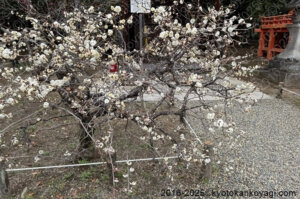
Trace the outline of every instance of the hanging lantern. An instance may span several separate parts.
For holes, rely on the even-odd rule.
[[[110,67],[110,71],[111,73],[115,73],[116,72],[118,68],[117,63],[113,64],[111,64]]]

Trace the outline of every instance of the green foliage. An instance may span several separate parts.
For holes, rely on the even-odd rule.
[[[291,1],[289,0],[275,0],[277,1],[271,0],[223,0],[222,3],[223,6],[234,5],[235,8],[235,12],[231,15],[235,15],[240,16],[247,19],[252,18],[254,19],[252,21],[253,27],[259,27],[260,23],[260,17],[263,16],[271,16],[283,14],[287,14],[289,10],[285,9],[286,5]],[[258,37],[258,34],[254,34],[252,30],[248,35],[247,37],[250,38],[254,39],[254,36]],[[256,41],[259,38],[255,38]],[[208,1],[210,0],[206,0],[204,1]]]
[[[271,0],[252,0],[246,10],[250,16],[251,16],[256,19],[259,19],[260,16],[271,16],[281,14],[286,14],[285,11],[285,7],[288,2],[288,0],[275,0],[277,1]]]
[[[82,172],[80,177],[82,181],[83,180],[87,180],[91,179],[93,175],[93,171],[90,169],[86,171],[84,171]]]
[[[101,176],[101,181],[109,181],[110,179],[109,175],[105,173],[104,172]]]
[[[78,160],[79,164],[84,164],[89,163],[89,161],[85,159],[80,160],[79,161]]]
[[[223,0],[222,3],[225,6],[227,6],[234,3],[236,10],[235,14],[245,17],[252,17],[257,20],[258,20],[260,16],[269,16],[281,14],[288,12],[285,8],[285,6],[291,1],[289,0],[275,0],[277,1],[271,0]]]
[[[79,7],[83,6],[87,7],[91,6],[95,6],[95,8],[102,10],[100,11],[110,10],[110,6],[118,4],[118,1],[104,0],[8,0],[0,0],[0,25],[4,27],[8,27],[12,29],[17,29],[17,27],[26,27],[30,26],[30,23],[14,14],[12,13],[18,13],[22,15],[27,14],[30,10],[30,5],[39,13],[42,15],[50,15],[53,20],[57,20],[60,19],[64,11],[72,9],[74,7]]]
[[[69,172],[65,174],[63,178],[66,180],[68,180],[74,175],[73,172]]]
[[[117,177],[118,179],[122,179],[125,177],[123,177],[125,170],[121,170],[121,171],[115,173],[115,177]]]

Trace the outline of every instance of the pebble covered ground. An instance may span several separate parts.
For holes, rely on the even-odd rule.
[[[290,198],[300,198],[300,108],[277,99],[268,100],[259,100],[257,104],[252,107],[251,111],[247,113],[236,106],[230,110],[231,114],[238,128],[228,139],[238,139],[236,147],[231,148],[230,146],[216,146],[217,150],[216,153],[217,159],[221,159],[220,167],[219,171],[212,180],[210,184],[222,190],[234,190],[273,191],[296,191],[298,195]],[[203,129],[203,125],[195,118],[191,114],[188,119],[195,130]],[[198,115],[202,114],[199,111]]]

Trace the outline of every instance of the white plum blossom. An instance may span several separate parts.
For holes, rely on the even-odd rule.
[[[119,6],[115,6],[117,7],[114,7],[113,11],[117,12],[115,13],[120,13],[121,11],[121,7]]]
[[[207,31],[209,32],[213,32],[213,28],[211,27],[207,27]]]
[[[106,17],[107,19],[111,19],[112,18],[112,14],[107,14]]]
[[[133,17],[132,16],[130,17],[129,18],[127,21],[128,24],[132,24],[133,22]]]
[[[96,50],[92,49],[94,50],[91,50],[91,52],[92,56],[96,59],[100,58],[100,53]]]
[[[59,24],[56,20],[53,24],[55,28],[58,28],[60,24]]]
[[[14,53],[13,54],[13,50],[12,52],[11,50],[6,48],[6,50],[5,48],[2,52],[2,57],[6,59],[13,59],[13,57],[12,57]]]
[[[160,6],[155,10],[159,13],[164,13],[165,11],[165,7],[164,6]]]
[[[163,39],[167,38],[169,35],[170,34],[166,31],[164,31],[160,33],[159,37]]]
[[[134,172],[135,170],[132,166],[129,170],[130,172]]]
[[[132,164],[132,162],[128,161],[125,163],[129,166],[133,165]],[[133,170],[134,172],[134,169]]]
[[[181,134],[180,137],[181,140],[185,140],[185,138],[184,134]]]
[[[11,142],[12,142],[12,146],[13,144],[14,146],[18,144],[19,143],[19,139],[18,141],[17,137],[13,137],[13,138]]]
[[[229,33],[232,33],[234,29],[234,27],[229,27],[228,30]]]
[[[64,154],[64,156],[71,156],[71,153],[67,150]]]
[[[238,64],[234,61],[230,64],[234,67],[238,66],[236,65]]]
[[[193,29],[192,27],[191,33],[192,35],[196,35],[198,31],[196,27],[194,27]]]
[[[203,86],[201,82],[196,82],[195,87],[200,88],[204,87]]]
[[[39,156],[35,156],[34,159],[35,164],[36,162],[40,161],[40,157]]]
[[[49,108],[49,103],[48,102],[44,102],[43,107],[44,108],[46,109]]]
[[[233,132],[233,128],[231,127],[227,129],[226,132],[231,133]]]
[[[14,104],[15,100],[12,98],[8,98],[6,101],[7,104]]]
[[[111,36],[112,36],[114,32],[112,31],[114,30],[109,29],[108,31],[108,35]]]
[[[67,79],[63,79],[61,80],[51,80],[50,83],[51,86],[55,86],[60,87],[64,85],[67,81]]]
[[[214,119],[215,115],[215,113],[208,113],[207,115],[207,119],[211,120]]]
[[[47,85],[41,85],[39,86],[40,94],[38,96],[41,98],[45,98],[53,89],[54,88]]]
[[[89,13],[94,13],[94,6],[91,6],[88,10]]]
[[[114,178],[114,182],[117,183],[119,182],[119,179],[118,178]]]
[[[245,20],[243,19],[239,19],[238,23],[241,24],[245,22]]]
[[[208,132],[214,133],[216,131],[214,129],[210,127],[208,130],[210,131]]]
[[[216,127],[221,128],[224,126],[224,121],[222,119],[218,119],[220,120],[217,120],[214,124]]]
[[[207,158],[204,160],[205,164],[209,164],[211,161],[211,159]]]
[[[64,31],[65,29],[66,33],[70,33],[71,30],[69,26],[64,26]]]
[[[174,40],[173,42],[172,40],[172,45],[174,46],[178,46],[180,44],[178,40]]]
[[[134,181],[130,183],[130,185],[135,186],[137,184],[136,181]]]
[[[104,144],[98,140],[97,140],[95,144],[95,147],[98,148],[103,148]]]

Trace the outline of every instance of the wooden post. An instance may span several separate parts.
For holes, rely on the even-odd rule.
[[[8,195],[9,191],[9,183],[8,174],[7,174],[5,166],[3,162],[0,162],[0,198],[4,198]]]
[[[280,82],[279,84],[279,88],[277,93],[276,98],[281,99],[282,97],[283,90],[284,84],[284,82]]]
[[[269,60],[271,60],[273,56],[273,50],[275,42],[275,36],[274,29],[270,29],[269,34],[269,41],[268,45],[267,58]]]
[[[214,156],[213,147],[213,143],[209,141],[208,141],[204,143],[204,151],[205,157],[202,166],[202,174],[201,178],[204,180],[210,180],[212,176],[212,168]]]
[[[258,52],[258,56],[261,57],[263,56],[263,49],[265,46],[265,32],[263,31],[260,32],[259,48]]]
[[[130,14],[130,1],[126,0],[122,0],[122,5],[121,3],[122,9],[122,18],[125,19],[129,18]],[[123,38],[126,45],[126,49],[128,49],[129,37],[129,25],[127,24],[126,23],[125,27],[122,32],[123,34]]]

